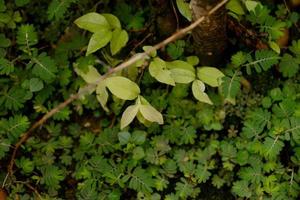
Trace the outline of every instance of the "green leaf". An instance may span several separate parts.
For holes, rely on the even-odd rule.
[[[250,0],[246,0],[245,3],[245,7],[246,7],[248,11],[255,11],[256,6],[261,5],[259,2]]]
[[[121,119],[121,129],[122,129],[128,126],[133,120],[137,114],[139,110],[139,105],[131,105],[133,106],[128,106],[124,112],[123,113]]]
[[[65,177],[62,170],[57,167],[53,165],[48,165],[41,168],[42,177],[41,179],[41,183],[44,184],[50,188],[55,189],[61,188],[60,187],[60,181],[64,180]]]
[[[291,125],[289,129],[285,131],[287,133],[291,132],[292,133],[292,137],[294,141],[298,144],[300,144],[300,118],[293,117],[290,119],[290,123]]]
[[[9,119],[1,119],[0,122],[0,133],[2,134],[6,134],[12,143],[16,142],[23,133],[29,128],[30,124],[30,123],[27,117],[26,116],[16,115],[12,117],[9,117]]]
[[[238,75],[238,71],[234,72],[234,73],[232,77],[230,77],[226,76],[222,78],[223,81],[221,87],[222,94],[224,97],[226,99],[224,100],[233,104],[235,104],[235,98],[240,90],[240,78]]]
[[[284,146],[284,143],[277,137],[275,138],[267,137],[264,142],[263,147],[263,153],[265,157],[271,160],[276,158],[277,157]]]
[[[101,76],[96,68],[91,65],[88,65],[88,70],[85,72],[79,68],[78,68],[76,64],[75,67],[75,72],[80,76],[81,76],[84,81],[90,84],[93,83],[95,83],[100,80]],[[101,89],[100,87],[99,90]]]
[[[73,3],[77,1],[78,0],[52,0],[48,8],[47,12],[48,16],[48,20],[52,20],[53,19],[58,20],[64,18],[65,14],[66,14],[67,10],[71,5]]]
[[[268,43],[270,48],[276,52],[276,53],[280,54],[280,50],[281,51],[279,46],[276,42],[270,41]]]
[[[126,31],[124,30],[119,29],[115,29],[112,33],[112,37],[110,41],[110,47],[112,55],[114,55],[120,51],[126,44],[128,41],[128,35]]]
[[[139,167],[134,170],[135,171],[131,174],[131,178],[129,182],[129,188],[131,188],[137,191],[143,192],[145,193],[149,193],[153,192],[152,187],[154,187],[154,179],[152,179],[150,172]]]
[[[296,40],[298,41],[292,41],[292,45],[290,47],[289,45],[289,50],[295,54],[296,56],[300,56],[300,40]]]
[[[118,134],[118,138],[121,145],[125,145],[126,144],[130,141],[131,135],[129,132],[119,132]]]
[[[74,23],[80,28],[87,30],[94,33],[101,32],[109,32],[110,26],[108,22],[104,16],[94,12],[92,12],[82,16],[77,19],[76,19]]]
[[[186,84],[191,82],[195,80],[195,73],[194,73],[189,70],[182,69],[178,68],[175,68],[170,70],[171,74],[171,76],[177,84],[178,83],[182,83]]]
[[[138,145],[142,144],[146,141],[146,137],[147,133],[143,131],[141,131],[137,130],[133,132],[132,135],[132,142]]]
[[[171,72],[168,70],[166,70],[166,62],[159,58],[154,58],[152,62],[150,63],[149,68],[150,75],[156,79],[158,81],[167,84],[175,86],[175,82],[174,80],[171,76]]]
[[[1,139],[0,146],[0,159],[4,158],[5,157],[7,152],[10,150],[10,145],[11,147],[10,141],[7,139]]]
[[[183,0],[176,0],[176,3],[179,11],[184,17],[190,21],[191,21],[192,17],[192,15],[191,11],[189,7],[189,3],[188,3]]]
[[[247,62],[249,55],[241,51],[238,52],[231,57],[231,61],[232,63],[236,68],[241,66],[242,65]]]
[[[20,7],[24,6],[29,3],[30,3],[31,0],[15,0],[15,2],[16,6]]]
[[[195,197],[200,193],[200,189],[195,187],[191,182],[186,180],[185,178],[181,178],[179,183],[178,181],[176,184],[175,191],[176,189],[176,196],[178,196],[182,199],[188,199],[188,197]]]
[[[4,105],[4,107],[10,110],[18,110],[23,107],[28,97],[28,96],[27,92],[23,89],[19,87],[14,87],[9,90],[10,91],[0,92],[2,93],[0,96],[0,105]]]
[[[121,24],[119,20],[116,16],[109,13],[100,14],[103,16],[104,18],[105,16],[105,18],[111,27],[115,29],[121,29]]]
[[[226,9],[230,10],[230,11],[239,15],[244,15],[245,13],[242,5],[240,1],[238,0],[230,0],[226,5]]]
[[[195,66],[199,64],[199,58],[196,56],[189,56],[186,58],[187,62],[188,63],[193,66]]]
[[[135,160],[139,160],[142,159],[145,155],[144,149],[141,147],[135,147],[132,152],[133,156],[131,157]]]
[[[243,197],[250,198],[252,195],[252,193],[249,187],[248,188],[248,184],[247,181],[243,181],[245,180],[241,181],[237,181],[233,183],[232,192],[236,194],[241,197]]]
[[[207,179],[208,181],[211,175],[212,174],[208,171],[207,166],[206,166],[199,164],[199,166],[198,164],[195,172],[195,176],[199,184],[200,183],[206,183]]]
[[[140,105],[139,108],[139,110],[143,117],[147,120],[151,122],[157,122],[159,124],[163,124],[163,119],[162,114],[153,107],[150,105]]]
[[[222,78],[225,76],[221,71],[216,68],[212,67],[200,67],[202,68],[198,68],[197,75],[200,80],[209,85],[213,87],[217,87],[221,85]]]
[[[208,96],[204,91],[205,91],[205,86],[203,82],[199,80],[195,80],[192,85],[192,90],[194,97],[198,100],[202,102],[207,103],[212,105],[213,104],[209,97]]]
[[[4,47],[5,48],[10,46],[11,44],[11,43],[10,39],[6,38],[4,34],[1,33],[0,36],[0,47]]]
[[[0,58],[0,75],[8,75],[13,72],[14,72],[14,66],[12,62],[4,58]]]
[[[136,98],[140,93],[140,89],[138,85],[127,78],[119,76],[114,76],[116,77],[110,77],[105,80],[106,85],[107,87],[110,91],[112,93],[116,96],[121,99],[128,100],[132,100]]]
[[[291,54],[285,53],[283,56],[279,65],[279,70],[283,75],[285,77],[292,77],[296,75],[298,73],[299,69],[299,61],[290,55]]]
[[[17,44],[21,45],[25,45],[25,46],[29,47],[38,43],[38,38],[33,25],[21,25],[18,30],[17,35]]]
[[[42,90],[44,87],[44,85],[42,81],[38,78],[32,78],[29,83],[30,85],[30,91],[32,92],[36,92]]]
[[[157,56],[157,52],[158,51],[154,50],[150,53],[149,52],[149,56],[153,57],[153,58]],[[142,48],[145,52],[153,48],[153,46],[143,46],[143,48]]]
[[[52,82],[55,79],[57,71],[57,67],[54,61],[48,56],[44,53],[43,53],[36,57],[31,60],[35,63],[32,70],[33,74],[37,76],[48,83]]]
[[[106,29],[102,29],[94,33],[90,39],[87,49],[86,56],[87,56],[93,53],[107,45],[111,40],[112,36],[112,32],[110,30]]]
[[[109,111],[106,105],[106,104],[108,100],[108,93],[106,89],[106,87],[104,81],[100,82],[97,86],[96,91],[97,96],[96,96],[98,101],[99,101],[103,109],[107,112]]]
[[[179,60],[177,60],[170,62],[166,62],[166,67],[171,70],[172,69],[180,69],[189,71],[193,73],[195,73],[195,68],[192,66],[194,65],[192,65],[187,62]]]

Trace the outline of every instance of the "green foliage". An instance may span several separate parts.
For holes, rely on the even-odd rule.
[[[280,49],[276,42],[285,28],[294,28],[299,16],[288,12],[283,4],[277,7],[267,6],[252,0],[231,0],[226,6],[231,16],[252,27],[263,42],[270,45],[270,49],[258,50],[237,43],[230,61],[224,60],[220,67],[202,66],[197,56],[193,56],[193,50],[188,37],[167,45],[166,49],[151,52],[149,56],[116,73],[111,73],[116,65],[128,59],[128,53],[148,51],[152,46],[143,46],[138,42],[155,44],[158,40],[151,19],[159,13],[150,9],[147,1],[128,2],[100,1],[96,4],[92,1],[60,0],[44,1],[28,0],[0,1],[0,130],[0,179],[10,199],[111,199],[164,199],[168,200],[191,199],[299,199],[300,182],[300,101],[299,67],[300,43],[293,33],[289,47]],[[22,144],[15,159],[14,174],[6,178],[6,166],[17,143],[32,124],[76,92],[81,91],[89,83],[88,91],[33,131],[27,141]],[[181,14],[188,16],[186,1],[176,1]],[[154,37],[148,38],[149,31]]]

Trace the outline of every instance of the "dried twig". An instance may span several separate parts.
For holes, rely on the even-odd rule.
[[[86,85],[82,90],[75,94],[70,95],[68,99],[61,103],[56,107],[51,110],[41,118],[41,119],[34,123],[30,129],[22,135],[21,139],[16,144],[11,157],[10,162],[8,166],[8,172],[11,176],[13,174],[13,170],[15,158],[18,150],[23,143],[29,138],[31,133],[37,128],[43,124],[56,113],[67,106],[72,102],[77,99],[81,96],[88,93],[91,90],[95,89],[98,84],[106,78],[112,74],[122,70],[130,66],[140,60],[145,58],[152,52],[160,49],[164,47],[168,44],[182,37],[198,26],[202,22],[203,22],[206,16],[203,16],[185,28],[179,30],[172,35],[161,42],[150,48],[145,52],[134,55],[129,59],[114,68],[111,68],[107,73],[103,75],[94,83]],[[219,9],[226,4],[228,0],[223,0],[220,2],[208,12],[207,17],[215,13]]]

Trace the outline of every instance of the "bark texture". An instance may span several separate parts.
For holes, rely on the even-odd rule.
[[[227,19],[226,10],[223,6],[219,11],[212,15],[208,17],[196,28],[192,31],[192,35],[194,40],[194,44],[196,53],[199,57],[200,61],[202,65],[209,65],[213,66],[218,64],[218,63],[222,58],[222,56],[227,46],[227,35],[226,31]],[[190,7],[192,12],[192,16],[193,22],[202,16],[206,16],[209,10],[216,5],[220,1],[216,0],[191,0]]]

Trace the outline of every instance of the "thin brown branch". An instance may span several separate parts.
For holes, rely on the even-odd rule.
[[[11,176],[13,174],[13,170],[15,158],[18,150],[21,146],[30,136],[32,132],[43,124],[56,113],[67,106],[72,102],[77,99],[81,96],[88,93],[91,90],[95,89],[98,84],[106,78],[112,74],[122,70],[130,66],[138,61],[147,57],[151,53],[164,47],[168,44],[182,37],[198,26],[204,20],[206,16],[203,16],[185,28],[179,30],[172,35],[161,42],[150,48],[145,52],[134,55],[129,59],[114,68],[111,68],[107,73],[103,75],[94,83],[86,85],[84,88],[77,93],[70,96],[67,100],[51,110],[41,118],[41,119],[34,123],[30,129],[22,135],[21,139],[16,144],[11,157],[10,162],[8,166],[8,172]],[[219,3],[208,12],[207,16],[214,14],[219,9],[226,4],[228,0],[223,0]]]

